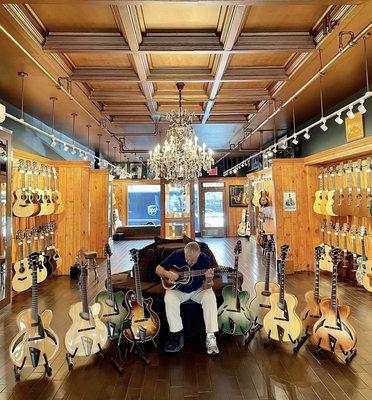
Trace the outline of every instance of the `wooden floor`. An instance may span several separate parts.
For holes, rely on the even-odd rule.
[[[93,400],[97,399],[112,400],[116,399],[171,400],[181,399],[196,400],[285,399],[372,399],[372,297],[370,293],[346,283],[340,283],[338,292],[342,302],[352,307],[351,321],[359,336],[357,357],[347,366],[338,358],[330,354],[313,355],[314,347],[310,344],[305,345],[297,355],[293,354],[291,345],[276,345],[270,348],[264,348],[264,333],[258,334],[248,347],[243,347],[240,340],[225,336],[219,339],[220,355],[216,357],[206,356],[202,343],[188,341],[180,354],[169,355],[160,350],[150,352],[151,364],[146,367],[134,358],[130,358],[124,363],[125,369],[121,376],[107,361],[94,357],[76,359],[74,369],[69,373],[65,360],[65,352],[62,345],[57,357],[52,363],[53,375],[49,378],[44,375],[43,368],[22,370],[22,382],[15,383],[11,363],[8,356],[8,345],[17,331],[15,319],[18,312],[31,305],[30,293],[18,295],[11,306],[0,312],[0,400],[10,399],[29,400],[54,399]],[[69,305],[80,300],[77,286],[66,277],[56,277],[40,286],[40,309],[51,308],[54,314],[53,326],[63,344],[64,335],[70,324],[68,313]],[[254,243],[243,240],[243,252],[239,262],[245,278],[244,283],[246,289],[252,293],[255,281],[264,277],[264,270],[260,263],[261,256]],[[130,268],[128,249],[145,245],[149,241],[130,241],[113,244],[113,271],[117,272]],[[232,265],[235,239],[206,239],[220,264]],[[287,278],[287,290],[299,296],[299,310],[304,306],[303,295],[305,291],[311,289],[313,277],[311,273],[304,272]],[[94,297],[103,285],[104,268],[100,268],[101,282],[97,285],[90,283],[90,297]],[[321,293],[328,296],[330,290],[330,276],[322,276]]]

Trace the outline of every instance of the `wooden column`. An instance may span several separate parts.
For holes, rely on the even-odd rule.
[[[90,170],[89,189],[90,211],[90,241],[89,250],[97,252],[99,258],[103,258],[104,254],[103,249],[108,240],[109,235],[108,218],[108,204],[109,182],[109,170]]]

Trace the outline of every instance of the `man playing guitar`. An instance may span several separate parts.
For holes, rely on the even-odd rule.
[[[201,252],[197,242],[189,242],[184,249],[175,251],[156,268],[156,273],[162,278],[167,278],[172,281],[176,281],[178,277],[178,273],[168,270],[174,266],[181,267],[187,264],[193,270],[199,270],[209,268],[203,276],[195,276],[189,284],[185,285],[181,285],[176,289],[167,289],[165,295],[165,306],[167,319],[170,330],[170,336],[168,341],[166,342],[165,351],[170,352],[177,352],[182,349],[184,344],[182,320],[180,313],[180,304],[190,299],[202,305],[204,318],[206,329],[206,346],[208,354],[218,354],[219,351],[214,333],[218,331],[217,308],[216,297],[212,289],[214,272],[210,266],[210,262],[207,256]]]

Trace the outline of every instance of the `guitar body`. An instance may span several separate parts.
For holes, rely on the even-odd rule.
[[[69,315],[72,321],[72,324],[65,336],[65,346],[68,353],[77,355],[78,356],[87,356],[99,352],[105,345],[108,338],[106,325],[99,319],[99,316],[101,307],[99,303],[95,303],[89,307],[90,318],[83,318],[81,314],[83,310],[83,302],[78,302],[70,306]]]
[[[58,248],[54,248],[53,250],[52,259],[56,266],[55,269],[60,268],[62,263],[62,256],[61,258],[59,250]]]
[[[298,303],[297,299],[294,295],[286,293],[284,295],[284,306],[282,310],[279,306],[280,294],[278,293],[273,293],[270,297],[270,304],[271,308],[264,318],[263,322],[263,326],[270,339],[286,342],[294,342],[300,335],[303,329],[301,320],[298,316],[295,311]]]
[[[350,313],[350,307],[339,305],[337,307],[337,313],[335,313],[332,307],[330,299],[323,299],[320,304],[320,308],[322,316],[315,324],[313,330],[313,340],[318,346],[326,350],[334,352],[341,352],[346,353],[354,348],[357,340],[354,328],[348,323],[347,319]]]
[[[47,271],[47,277],[51,276],[54,271],[54,268],[52,263],[51,256],[48,254],[44,254],[44,260],[43,264]]]
[[[321,316],[319,303],[315,300],[314,295],[314,291],[312,290],[305,293],[306,306],[299,316],[301,320],[303,325],[303,330],[302,334],[305,335],[307,334],[312,335],[313,331],[314,324],[318,321]]]
[[[14,193],[15,201],[12,208],[13,214],[18,217],[29,217],[33,215],[35,210],[34,204],[33,204],[32,200],[32,196],[26,189],[18,188]]]
[[[358,257],[357,260],[358,267],[355,274],[356,280],[359,285],[363,285],[364,278],[365,272],[365,266],[363,261],[363,257]]]
[[[54,213],[55,207],[53,202],[52,201],[52,191],[49,189],[44,189],[44,193],[43,200],[45,205],[44,210],[44,214],[42,215],[49,215]]]
[[[246,223],[244,222],[240,222],[238,228],[238,236],[244,237],[245,235],[246,237]]]
[[[330,216],[335,216],[339,215],[335,213],[335,192],[337,191],[333,190],[329,190],[327,194],[327,202],[325,206],[326,210],[326,214]]]
[[[320,207],[321,211],[321,214],[326,215],[328,215],[327,212],[328,194],[330,192],[327,190],[323,190],[322,193],[322,199]]]
[[[223,302],[218,311],[218,321],[219,329],[225,333],[233,335],[246,335],[251,327],[253,322],[248,303],[249,299],[249,293],[246,291],[242,291],[238,290],[237,297],[237,302],[233,293],[234,291],[234,287],[230,285],[224,287],[222,291]]]
[[[265,207],[269,206],[270,202],[269,199],[269,195],[267,191],[266,190],[262,190],[260,194],[259,203],[259,204],[261,207]]]
[[[315,213],[319,214],[323,214],[322,205],[322,201],[323,191],[321,190],[317,190],[315,194],[315,199],[313,205],[313,209]]]
[[[44,197],[44,193],[42,189],[35,189],[34,198],[34,203],[37,204],[37,208],[34,215],[37,215],[42,216],[47,215],[46,212],[47,208],[46,207],[46,203]]]
[[[347,276],[347,269],[351,267],[350,266],[352,263],[353,257],[351,253],[347,252],[339,263],[337,268],[338,270],[338,276],[344,278],[348,277]]]
[[[353,258],[355,257],[352,255],[350,264],[346,270],[346,278],[349,280],[353,282],[356,282],[356,272],[358,268],[357,258]]]
[[[321,270],[325,271],[332,272],[333,268],[332,260],[329,254],[331,250],[331,248],[329,245],[325,244],[323,245],[324,249],[324,253],[321,258],[319,262],[319,266]]]
[[[256,190],[254,190],[254,192],[252,200],[252,204],[257,207],[261,206],[260,205],[259,201],[260,199],[260,191]]]
[[[127,310],[123,307],[124,295],[122,291],[114,293],[114,304],[112,304],[111,300],[107,291],[101,291],[96,297],[95,301],[101,305],[100,320],[106,325],[108,332],[110,338],[116,338],[121,334],[123,322],[126,320],[128,314]]]
[[[144,306],[143,307],[137,302],[135,293],[133,290],[129,290],[125,295],[125,303],[129,314],[127,318],[131,321],[131,329],[124,329],[123,333],[127,340],[133,342],[133,337],[132,332],[133,332],[135,340],[146,341],[152,340],[159,333],[160,327],[160,320],[157,314],[152,309],[152,305],[153,299],[143,299]]]
[[[263,325],[263,319],[270,309],[270,293],[278,293],[280,289],[278,284],[270,282],[269,285],[269,292],[266,296],[265,291],[265,282],[261,282],[257,282],[255,286],[255,291],[256,295],[251,302],[249,307],[254,323],[257,324]]]
[[[167,278],[162,278],[162,284],[165,289],[178,289],[179,286],[183,284],[186,285],[190,283],[193,278],[190,276],[186,276],[184,277],[179,277],[176,282],[171,281]],[[174,266],[168,270],[176,273],[185,272],[191,271],[191,268],[186,265],[182,267],[176,267]]]
[[[20,292],[24,291],[30,288],[32,284],[32,270],[29,268],[28,263],[28,259],[25,258],[21,261],[17,261],[14,265],[13,267],[15,272],[12,278],[12,287],[14,291]]]
[[[62,196],[60,192],[61,191],[55,190],[52,193],[52,199],[54,206],[54,212],[55,214],[59,214],[63,212],[64,210],[64,205],[62,201]]]
[[[58,351],[59,347],[59,338],[51,328],[50,325],[53,315],[51,310],[45,310],[41,313],[40,318],[44,332],[44,337],[41,337],[39,331],[39,326],[33,322],[32,309],[27,309],[18,314],[17,319],[17,324],[19,328],[19,332],[10,344],[9,350],[10,358],[15,366],[20,367],[24,364],[25,367],[36,367],[40,364],[46,364],[45,355],[49,363],[54,358]]]
[[[372,277],[371,279],[372,271],[372,260],[367,260],[366,263],[365,267],[365,271],[362,284],[363,284],[364,288],[370,292],[372,292]]]

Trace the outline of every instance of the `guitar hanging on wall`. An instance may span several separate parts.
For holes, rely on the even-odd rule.
[[[32,193],[30,189],[30,183],[27,187],[27,183],[29,181],[29,173],[26,169],[26,163],[22,158],[18,162],[18,172],[21,177],[21,187],[14,191],[14,195],[15,201],[12,208],[14,215],[18,217],[29,217],[33,215],[35,209],[33,201]],[[27,176],[27,182],[26,181],[26,174]]]
[[[282,245],[281,252],[279,269],[280,283],[280,293],[272,293],[270,296],[270,304],[271,308],[264,318],[263,323],[264,328],[269,338],[275,340],[283,342],[290,342],[295,343],[302,331],[302,322],[295,311],[298,303],[297,298],[293,295],[285,292],[285,262],[289,249],[289,245]]]
[[[50,377],[52,370],[49,363],[57,354],[59,347],[59,340],[57,336],[50,326],[53,314],[51,310],[45,310],[39,315],[38,302],[38,290],[37,273],[40,262],[38,253],[32,253],[29,258],[29,266],[32,270],[32,308],[20,312],[17,317],[17,324],[19,328],[19,332],[12,341],[9,348],[9,355],[14,365],[15,379],[20,380],[20,370],[24,367],[32,367],[36,368],[40,363],[44,363],[45,370]]]
[[[12,289],[18,292],[24,291],[30,288],[32,284],[32,271],[29,267],[28,258],[24,256],[24,246],[25,232],[20,230],[16,234],[16,240],[18,244],[19,251],[18,252],[18,260],[14,264],[13,269],[14,267],[14,273],[12,279]]]
[[[233,335],[246,335],[249,331],[252,325],[252,317],[249,310],[248,299],[249,301],[249,293],[246,291],[239,290],[239,280],[238,273],[239,255],[242,251],[240,239],[238,240],[234,250],[235,257],[234,268],[235,272],[233,285],[225,286],[222,291],[223,303],[218,309],[218,322],[219,328],[222,332]]]

